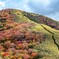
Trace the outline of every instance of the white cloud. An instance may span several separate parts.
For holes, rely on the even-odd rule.
[[[0,7],[5,7],[5,1],[1,2],[0,0]]]
[[[48,6],[50,4],[50,0],[34,0],[30,1],[34,3],[33,4],[35,3],[41,5],[39,4],[46,6]]]
[[[29,3],[28,5],[32,11],[37,12],[35,13],[47,14],[49,10],[49,13],[51,11],[49,5],[50,7],[51,0],[29,0],[28,4]]]
[[[28,5],[29,1],[30,0],[22,0],[19,5],[19,8],[22,10],[29,11],[27,12],[31,11],[31,10]]]
[[[46,15],[53,19],[58,20],[59,20],[59,12],[54,12],[56,13],[53,13],[49,15]]]
[[[0,9],[3,9],[5,6],[5,1],[0,1]]]

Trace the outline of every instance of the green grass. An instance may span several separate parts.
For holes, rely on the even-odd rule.
[[[59,44],[59,30],[54,29],[46,25],[43,25],[43,26],[53,33],[54,33],[54,37],[55,37],[57,43]]]
[[[37,31],[44,33],[46,35],[46,38],[45,41],[39,44],[38,46],[35,47],[35,49],[38,49],[39,50],[39,52],[41,55],[44,55],[44,57],[47,56],[52,58],[52,56],[55,56],[56,59],[59,56],[59,51],[56,45],[54,43],[53,39],[52,39],[52,34],[47,31],[40,24],[37,24],[32,28],[32,30]],[[59,38],[59,36],[57,36],[59,31],[58,30],[53,29],[51,27],[47,26],[47,25],[41,24],[46,27],[47,29],[53,32],[56,33],[55,35],[56,35],[55,37],[58,37],[56,38],[57,41],[57,38]],[[50,51],[48,52],[48,51]],[[57,35],[56,35],[57,34]],[[47,52],[46,51],[47,51]]]

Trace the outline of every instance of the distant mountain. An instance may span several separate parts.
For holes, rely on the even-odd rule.
[[[33,13],[31,13],[15,9],[4,9],[6,10],[1,10],[0,13],[0,58],[2,59],[6,59],[4,58],[9,59],[7,58],[12,59],[59,59],[59,21],[56,21],[52,19],[45,16]]]

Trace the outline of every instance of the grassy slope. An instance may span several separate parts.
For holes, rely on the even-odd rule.
[[[59,56],[59,52],[57,46],[55,45],[53,40],[52,37],[51,37],[52,35],[47,31],[44,28],[42,28],[40,24],[37,24],[34,28],[36,30],[40,31],[46,34],[46,39],[45,42],[42,42],[41,44],[40,43],[38,48],[36,47],[37,49],[39,49],[40,51],[39,53],[41,52],[42,54],[45,54],[45,56],[50,56],[51,58],[52,56],[56,58],[57,57]],[[48,26],[47,25],[44,25],[48,29],[50,30],[49,28],[51,27]],[[51,28],[51,30],[54,30],[54,29]],[[57,32],[57,30],[55,30]],[[52,31],[52,32],[54,32]],[[48,28],[47,27],[48,27]],[[57,38],[56,38],[57,39]],[[42,50],[42,51],[41,50]],[[48,58],[48,57],[47,58]]]
[[[54,37],[55,37],[57,43],[59,44],[59,30],[52,29],[52,28],[46,25],[42,25],[45,27],[50,31],[53,33],[54,33]]]
[[[55,58],[59,57],[59,51],[57,47],[54,43],[53,39],[52,38],[52,34],[45,30],[41,25],[36,23],[37,22],[32,21],[28,18],[22,14],[22,11],[12,10],[14,11],[10,11],[12,12],[10,13],[15,15],[15,21],[20,23],[21,22],[30,22],[35,23],[35,26],[31,26],[33,27],[28,30],[30,30],[39,31],[45,34],[46,36],[45,42],[40,43],[39,45],[34,48],[38,50],[39,50],[40,55],[44,57],[41,59],[46,59],[44,58],[48,59],[49,56],[49,59],[55,59],[53,58],[57,59]],[[43,26],[47,28],[49,30],[55,34],[56,41],[59,43],[59,39],[58,41],[59,37],[59,30],[52,29],[52,28],[48,26],[43,24]]]

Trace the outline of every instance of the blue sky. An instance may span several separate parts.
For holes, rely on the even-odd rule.
[[[56,20],[59,20],[59,0],[0,0],[0,11],[1,9],[12,8],[22,10],[29,12],[32,12],[45,15]]]

